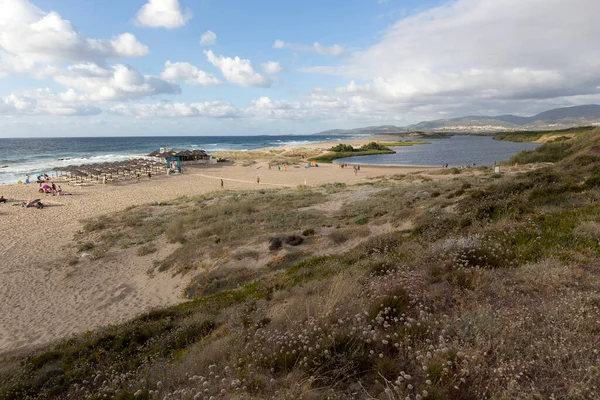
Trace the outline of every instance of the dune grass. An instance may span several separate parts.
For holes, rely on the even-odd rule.
[[[597,344],[600,277],[597,260],[600,255],[600,177],[600,137],[597,130],[580,136],[528,154],[529,159],[558,160],[529,172],[495,178],[489,170],[475,176],[440,176],[434,180],[381,180],[373,186],[350,187],[342,185],[295,191],[242,192],[187,199],[165,207],[147,206],[129,211],[133,218],[125,223],[111,217],[90,222],[80,246],[108,230],[149,223],[162,226],[156,232],[166,236],[173,219],[182,252],[167,257],[170,269],[179,263],[193,263],[216,246],[238,261],[261,259],[263,253],[280,257],[278,267],[222,269],[200,274],[193,279],[194,299],[174,307],[153,311],[125,324],[98,330],[40,350],[18,359],[19,365],[0,371],[0,398],[145,398],[149,399],[238,398],[378,399],[595,398],[600,394]],[[305,247],[314,250],[323,242],[331,251],[282,262],[285,256]],[[382,235],[366,236],[367,231],[383,224],[397,227]],[[340,198],[352,199],[339,208],[324,206]],[[263,244],[260,251],[248,246],[247,236]],[[217,229],[221,223],[239,229]]]
[[[546,137],[559,137],[563,135],[569,137],[574,135],[578,135],[592,131],[597,128],[593,126],[589,126],[587,127],[580,127],[557,130],[549,131],[525,131],[505,132],[494,135],[494,140],[500,140],[518,142],[534,142]]]

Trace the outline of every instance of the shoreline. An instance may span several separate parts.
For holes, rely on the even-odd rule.
[[[56,154],[47,158],[39,159],[35,155],[27,153],[26,162],[10,157],[6,158],[10,165],[0,164],[0,174],[0,187],[12,184],[16,184],[19,179],[23,180],[26,174],[33,176],[39,173],[51,171],[54,167],[65,167],[83,164],[101,164],[105,162],[113,162],[136,158],[146,158],[147,154],[165,144],[157,145],[152,137],[146,137],[147,143],[138,141],[122,151],[107,148],[102,151],[94,150],[84,154],[80,151],[76,153],[65,153],[64,149],[51,149],[48,154]],[[319,143],[337,142],[349,139],[343,136],[329,140],[332,136],[326,135],[321,136],[313,135],[257,135],[259,136],[211,137],[172,137],[173,142],[171,147],[182,150],[192,148],[202,149],[213,154],[221,152],[234,152],[261,151],[267,148],[279,148],[292,146],[303,148]],[[217,146],[230,147],[233,150],[216,150],[212,148],[221,142],[225,144]],[[76,138],[57,138],[60,139],[91,139],[88,137]],[[240,142],[229,138],[241,138],[246,139]],[[367,135],[361,135],[358,140],[366,139]],[[247,147],[247,149],[239,149],[240,146]],[[297,143],[306,141],[311,143]],[[36,160],[32,164],[30,160]]]

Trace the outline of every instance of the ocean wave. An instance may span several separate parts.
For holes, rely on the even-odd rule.
[[[4,168],[0,168],[0,184],[12,184],[16,183],[20,180],[24,181],[26,175],[30,175],[32,181],[36,175],[44,173],[49,173],[56,168],[85,164],[98,164],[108,162],[124,161],[136,158],[145,158],[141,156],[117,154],[108,154],[106,155],[99,155],[86,157],[76,156],[69,157],[67,156],[53,159],[49,158],[41,159],[32,159],[17,163],[10,163]]]

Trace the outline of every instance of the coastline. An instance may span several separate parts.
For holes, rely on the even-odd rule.
[[[221,190],[232,191],[271,188],[292,188],[304,185],[313,186],[338,182],[349,184],[365,183],[371,178],[389,174],[421,172],[433,169],[428,167],[364,166],[355,177],[351,169],[341,169],[335,164],[321,165],[317,168],[306,168],[302,165],[290,165],[287,171],[280,171],[276,168],[269,169],[267,160],[256,160],[252,162],[223,165],[186,166],[184,175],[161,175],[138,182],[102,185],[76,186],[60,183],[64,191],[73,195],[59,197],[37,193],[37,184],[0,186],[0,194],[9,199],[10,204],[0,204],[0,215],[4,223],[4,229],[0,231],[0,256],[3,261],[0,270],[5,283],[0,290],[0,295],[5,300],[0,305],[0,355],[10,352],[28,349],[106,325],[122,322],[154,308],[167,306],[187,301],[181,294],[191,276],[173,276],[165,272],[150,277],[147,272],[152,262],[165,257],[174,249],[173,245],[165,245],[157,253],[141,258],[134,254],[123,259],[106,259],[101,269],[93,268],[86,260],[85,252],[80,252],[80,262],[72,266],[64,257],[68,249],[72,249],[78,231],[82,229],[82,221],[147,203],[165,202],[186,196],[195,196]],[[278,153],[311,148],[319,151],[331,147],[328,141],[309,145],[276,147]],[[23,209],[17,203],[37,196],[48,206],[43,209]],[[357,144],[374,138],[348,141]],[[222,178],[224,182],[224,190],[219,186]],[[256,183],[256,176],[260,176],[260,184]]]

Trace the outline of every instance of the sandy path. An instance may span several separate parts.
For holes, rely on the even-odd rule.
[[[357,177],[352,170],[324,164],[318,168],[289,168],[287,172],[270,169],[265,163],[248,167],[234,166],[187,167],[184,175],[162,176],[136,183],[120,185],[78,186],[63,185],[64,192],[71,192],[72,196],[55,197],[50,195],[39,195],[48,207],[40,210],[0,204],[0,218],[3,228],[0,233],[0,354],[28,348],[105,325],[130,319],[151,308],[175,304],[184,300],[181,294],[188,278],[174,277],[166,273],[150,277],[146,272],[153,258],[165,257],[164,251],[147,258],[135,257],[117,260],[107,259],[100,268],[94,263],[81,262],[75,266],[57,264],[52,260],[59,259],[65,246],[71,242],[75,233],[81,229],[81,220],[113,213],[132,205],[163,201],[220,190],[220,179],[224,180],[226,190],[247,189],[262,187],[313,185],[336,182],[355,183],[364,181],[369,177],[418,171],[419,168],[362,167]],[[12,201],[29,199],[38,196],[36,185],[0,185],[0,194]],[[257,174],[260,178],[260,185],[255,182]]]

